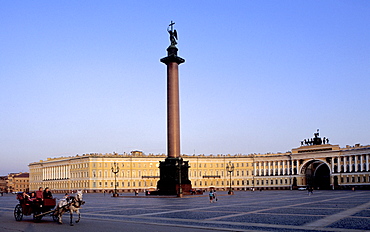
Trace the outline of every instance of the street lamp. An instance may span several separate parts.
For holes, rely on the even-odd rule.
[[[117,177],[117,173],[119,172],[119,167],[117,163],[115,161],[114,164],[111,169],[112,171],[113,174],[114,172],[115,180],[115,188],[114,192],[113,197],[118,197],[117,188],[117,179],[116,181]]]
[[[231,175],[234,170],[234,164],[230,163],[232,162],[230,160],[229,162],[226,166],[226,170],[229,172],[230,178],[230,185],[228,193],[229,195],[233,194],[233,192],[231,184]]]

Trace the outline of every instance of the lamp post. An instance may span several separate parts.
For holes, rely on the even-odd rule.
[[[119,167],[117,163],[115,161],[114,164],[111,169],[112,171],[113,174],[114,172],[115,180],[115,188],[114,192],[113,197],[118,197],[117,188],[117,179],[116,181],[117,174],[119,171]]]
[[[230,160],[229,162],[226,166],[226,170],[229,172],[230,178],[230,185],[228,193],[229,195],[233,194],[233,192],[231,184],[231,175],[234,170],[234,164],[230,163],[232,162]]]

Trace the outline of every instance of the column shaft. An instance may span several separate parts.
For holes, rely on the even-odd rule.
[[[175,158],[180,156],[180,126],[179,103],[179,89],[178,68],[178,64],[175,62],[171,62],[167,64],[167,112],[167,133],[168,145],[167,143],[168,151],[168,157]]]

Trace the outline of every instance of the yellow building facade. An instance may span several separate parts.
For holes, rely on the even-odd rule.
[[[28,192],[29,190],[29,173],[25,173],[20,172],[20,173],[9,173],[6,179],[6,187],[4,190],[9,193],[14,192]]]
[[[189,161],[189,176],[194,190],[206,190],[212,188],[219,190],[228,190],[231,182],[233,190],[268,189],[293,189],[304,186],[311,186],[322,189],[345,188],[370,188],[370,146],[355,145],[341,148],[337,145],[324,144],[324,145],[301,146],[289,152],[272,154],[224,155],[182,155],[183,160]],[[30,191],[36,190],[40,187],[49,187],[55,192],[69,192],[73,190],[84,190],[88,192],[112,192],[116,181],[118,192],[123,192],[155,190],[159,176],[159,161],[163,161],[167,157],[163,154],[159,155],[145,154],[136,151],[129,154],[88,154],[66,157],[50,158],[29,164],[30,180]],[[233,171],[226,169],[231,163],[234,167]],[[116,171],[118,166],[116,178],[112,168]]]

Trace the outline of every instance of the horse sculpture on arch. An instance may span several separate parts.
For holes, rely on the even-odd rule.
[[[73,226],[73,212],[77,213],[78,217],[78,219],[74,222],[78,223],[80,221],[81,215],[79,210],[81,206],[86,202],[84,201],[83,200],[83,194],[81,190],[80,190],[76,192],[75,196],[66,196],[65,199],[60,200],[58,204],[56,212],[55,212],[58,216],[58,221],[61,225],[63,223],[62,221],[62,217],[64,213],[69,212],[70,214],[70,225]]]

